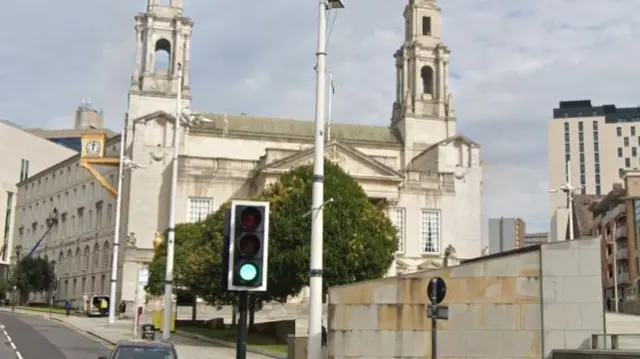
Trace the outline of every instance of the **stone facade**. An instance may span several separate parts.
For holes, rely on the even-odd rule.
[[[438,320],[438,358],[547,358],[553,349],[565,349],[588,348],[591,334],[604,332],[604,315],[599,263],[600,245],[598,238],[592,238],[530,247],[467,261],[459,266],[330,288],[328,313],[329,358],[431,358],[431,321],[426,316],[426,287],[431,277],[441,276],[447,284],[447,293],[443,304],[449,306],[449,321]]]
[[[398,227],[401,241],[396,260],[389,271],[390,275],[440,267],[447,248],[450,261],[478,257],[481,251],[481,204],[482,170],[479,145],[466,137],[456,133],[456,119],[448,83],[448,51],[439,38],[440,9],[431,1],[410,0],[404,15],[409,24],[405,40],[396,56],[398,75],[396,99],[390,124],[385,126],[345,124],[331,124],[332,141],[326,145],[326,156],[356,178],[372,200],[389,202],[391,218]],[[168,220],[176,98],[181,88],[183,106],[190,106],[189,71],[189,51],[192,21],[184,16],[180,2],[161,5],[150,0],[147,12],[136,16],[137,56],[129,94],[129,104],[124,141],[126,156],[141,168],[125,172],[122,189],[122,242],[130,244],[121,255],[119,286],[123,300],[133,300],[137,269],[151,260],[154,239],[168,227]],[[180,127],[178,185],[176,204],[177,223],[201,220],[229,199],[249,197],[258,193],[289,169],[312,162],[314,125],[311,121],[199,112],[201,126]],[[113,224],[100,230],[94,226],[60,239],[65,252],[70,246],[75,261],[76,255],[84,258],[85,241],[89,246],[88,257],[94,256],[92,241],[99,241],[98,251],[102,250],[102,238],[113,232]],[[64,204],[71,214],[82,208],[94,208],[101,200],[103,210],[112,203],[109,198],[93,199],[83,197],[82,201]],[[94,273],[78,269],[65,274],[64,280],[91,283]],[[75,183],[55,191],[73,192],[77,186],[88,186],[95,181],[83,172]],[[158,52],[169,52],[167,69],[156,68]],[[87,286],[71,286],[76,289],[67,293],[70,298],[78,298],[89,291]],[[119,135],[109,141],[110,156],[116,156],[121,139]],[[99,169],[107,176],[114,175],[116,168]],[[60,168],[60,164],[40,174],[46,176]],[[61,167],[77,166],[77,159]],[[46,255],[59,255],[56,248]],[[54,192],[43,192],[45,198]],[[182,79],[177,71],[182,68]]]

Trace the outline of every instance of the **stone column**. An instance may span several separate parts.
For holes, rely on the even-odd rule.
[[[443,95],[446,101],[449,91],[449,82],[448,84],[449,76],[449,61],[447,60],[446,59],[443,63],[444,72],[444,76],[443,80],[444,84],[444,93]]]
[[[134,73],[134,80],[133,78],[134,83],[137,83],[142,68],[143,50],[143,38],[142,29],[140,26],[136,26],[136,65]]]
[[[396,102],[400,103],[401,101],[402,103],[402,81],[403,73],[401,63],[397,59],[396,64]]]
[[[189,87],[189,76],[190,70],[189,72],[190,58],[190,32],[187,32],[184,36],[184,50],[183,57],[184,61],[183,68],[184,69],[183,74],[183,81],[184,87]]]
[[[152,35],[153,35],[152,25],[153,19],[152,17],[149,17],[147,22],[146,31],[146,47],[145,45],[146,51],[146,63],[144,72],[147,74],[153,72],[154,66],[154,62],[155,46]]]
[[[444,100],[446,95],[444,93],[445,84],[444,86],[445,72],[445,67],[442,52],[440,52],[439,55],[439,67],[438,65],[439,73],[439,79],[438,83],[439,87],[438,94],[438,100]]]

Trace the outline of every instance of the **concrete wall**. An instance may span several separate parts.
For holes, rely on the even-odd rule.
[[[438,354],[440,358],[536,358],[547,357],[553,349],[580,348],[592,333],[603,332],[603,308],[599,272],[599,243],[597,239],[586,239],[521,249],[467,262],[455,267],[330,288],[328,310],[329,358],[392,358],[426,358],[431,356],[430,330],[431,324],[425,313],[427,300],[426,289],[430,277],[441,276],[447,282],[447,296],[443,304],[449,306],[449,321],[438,321]]]

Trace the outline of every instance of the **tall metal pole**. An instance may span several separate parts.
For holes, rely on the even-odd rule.
[[[122,194],[124,171],[124,157],[126,145],[125,137],[126,131],[126,123],[122,130],[120,140],[120,146],[119,163],[117,189],[115,221],[114,236],[111,273],[110,284],[109,322],[109,324],[115,323],[116,305],[115,301],[116,299],[117,277],[118,273],[121,218]]]
[[[237,331],[236,355],[236,359],[246,359],[247,343],[248,319],[248,306],[249,296],[247,291],[242,291],[238,293],[238,301],[239,321]]]
[[[308,359],[321,359],[322,349],[321,345],[323,292],[323,220],[324,180],[324,137],[326,78],[326,39],[327,17],[327,4],[325,0],[319,0],[318,5],[319,14],[318,21],[318,31],[316,77],[315,129],[313,179],[312,190],[311,248],[310,263],[310,286],[308,342]]]
[[[618,313],[619,309],[618,283],[617,260],[616,237],[615,239],[616,234],[615,233],[617,229],[616,219],[614,217],[613,222],[613,229],[611,234],[612,242],[613,271],[614,290],[615,312]]]
[[[172,287],[174,258],[175,224],[175,206],[178,176],[179,138],[182,109],[182,66],[179,62],[177,65],[177,79],[178,84],[176,100],[176,109],[173,138],[173,154],[169,209],[169,220],[167,238],[167,247],[166,268],[165,283],[164,300],[163,319],[162,336],[163,340],[169,340],[171,335],[170,329],[172,310]]]
[[[332,110],[332,102],[333,98],[334,90],[333,76],[331,72],[329,72],[329,82],[330,90],[328,93],[327,117],[326,132],[326,138],[327,142],[331,141],[331,132]]]
[[[568,220],[569,228],[569,240],[573,240],[574,238],[573,212],[573,205],[572,201],[573,197],[573,192],[572,194],[573,189],[571,185],[570,185],[572,180],[571,177],[571,170],[570,161],[567,161],[567,173],[568,179],[567,184],[567,196],[569,216]]]

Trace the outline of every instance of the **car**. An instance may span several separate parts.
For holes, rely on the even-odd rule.
[[[117,342],[115,347],[108,356],[101,356],[97,359],[179,359],[177,352],[173,343],[166,341],[131,340],[122,340]]]

